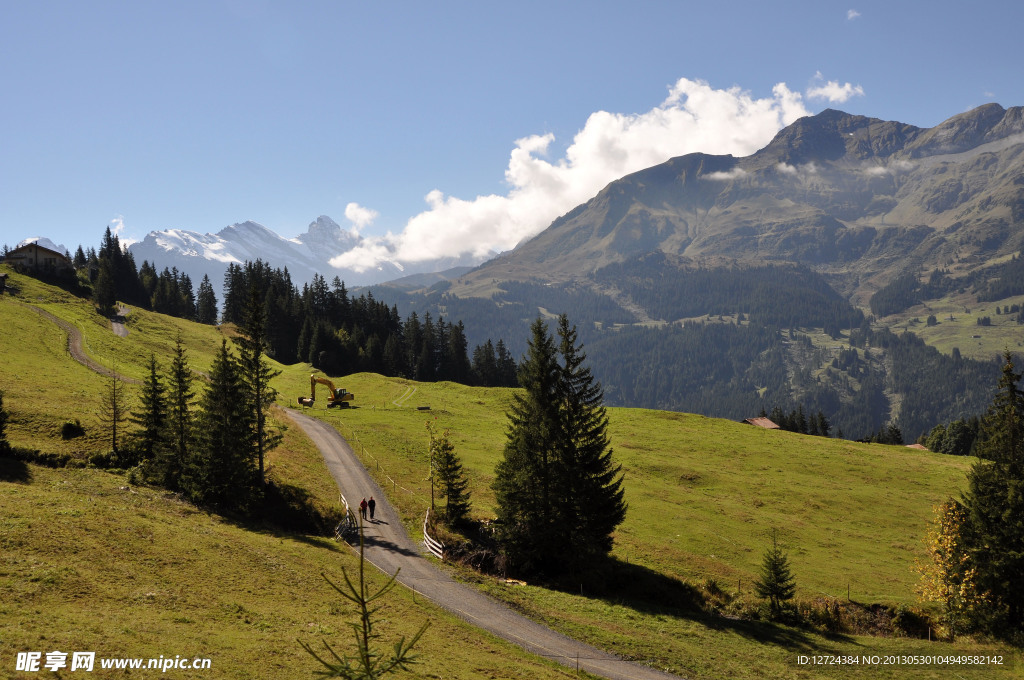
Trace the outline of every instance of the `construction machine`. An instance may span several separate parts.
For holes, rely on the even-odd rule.
[[[327,408],[331,408],[336,406],[340,408],[349,408],[349,402],[354,400],[354,395],[345,389],[335,387],[329,379],[314,374],[310,376],[310,397],[298,397],[298,404],[306,406],[312,406],[315,401],[316,386],[318,383],[323,385],[328,388],[329,394],[327,404]]]

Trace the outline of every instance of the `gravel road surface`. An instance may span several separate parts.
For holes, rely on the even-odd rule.
[[[469,586],[458,583],[438,569],[425,558],[419,545],[410,538],[382,490],[371,477],[345,440],[331,425],[289,409],[288,414],[305,432],[317,446],[338,486],[355,511],[361,499],[373,496],[377,502],[375,518],[364,526],[365,559],[389,575],[400,569],[398,581],[469,622],[533,653],[582,670],[613,680],[664,680],[678,677],[644,666],[625,661],[609,653],[563,635],[520,615]]]

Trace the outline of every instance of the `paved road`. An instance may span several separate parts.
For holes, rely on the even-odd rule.
[[[289,409],[288,414],[316,444],[339,488],[351,505],[356,506],[362,498],[373,496],[377,502],[375,519],[364,527],[366,559],[389,575],[401,569],[398,581],[469,622],[538,655],[552,659],[572,668],[578,667],[588,672],[614,680],[656,680],[679,679],[673,675],[628,662],[589,645],[567,637],[522,616],[476,590],[457,582],[433,566],[422,554],[420,546],[408,536],[395,510],[341,435],[331,425]]]
[[[134,384],[142,384],[139,380],[124,376],[99,364],[88,356],[84,350],[83,336],[79,329],[70,323],[34,305],[25,304],[32,310],[54,323],[67,333],[68,339],[68,352],[75,360],[97,373],[110,377],[115,377],[123,382]]]

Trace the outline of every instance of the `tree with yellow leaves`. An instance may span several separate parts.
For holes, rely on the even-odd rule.
[[[975,582],[976,572],[967,549],[962,540],[962,530],[967,520],[966,512],[960,502],[950,499],[934,508],[935,520],[926,539],[929,558],[927,562],[916,561],[916,569],[922,578],[916,590],[924,602],[938,602],[942,606],[944,623],[947,627],[950,640],[954,639],[964,620],[984,599],[979,593]]]

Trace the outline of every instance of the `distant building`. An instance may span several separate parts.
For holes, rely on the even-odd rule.
[[[742,422],[766,429],[781,429],[781,427],[766,417],[747,418]]]
[[[61,274],[73,272],[74,268],[71,259],[64,254],[34,243],[28,243],[8,252],[5,262],[10,265],[21,270],[28,271]]]

